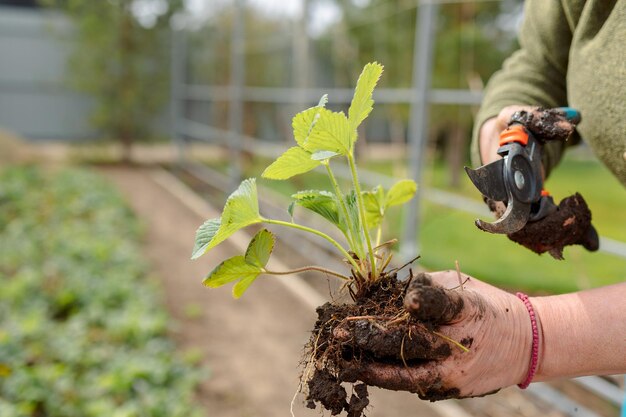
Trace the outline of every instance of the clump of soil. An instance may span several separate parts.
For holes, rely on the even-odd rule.
[[[581,194],[577,193],[563,199],[560,203],[556,212],[536,222],[528,222],[524,228],[517,232],[507,235],[511,240],[524,246],[539,254],[547,252],[556,259],[563,260],[563,248],[568,245],[580,244],[591,252],[599,249],[599,242],[598,235],[591,223],[591,213]]]
[[[599,249],[599,238],[596,230],[591,223],[592,217],[591,212],[584,199],[578,192],[573,195],[565,198],[559,203],[557,211],[540,220],[533,222],[528,222],[522,229],[517,232],[507,235],[509,239],[539,254],[547,252],[555,259],[562,260],[564,247],[571,245],[581,245],[589,251],[595,251]],[[504,213],[494,200],[486,199],[489,208],[498,218]]]
[[[406,366],[447,358],[452,352],[450,343],[436,334],[438,327],[435,323],[446,322],[455,317],[463,308],[463,298],[452,296],[439,287],[431,286],[430,278],[425,273],[414,276],[411,271],[409,279],[403,282],[398,280],[395,273],[384,277],[360,291],[353,304],[338,304],[327,303],[317,308],[318,318],[309,343],[309,352],[304,378],[308,380],[307,406],[315,409],[317,402],[336,416],[345,410],[348,417],[359,417],[369,403],[367,385],[358,381],[358,370],[373,362],[383,362]],[[421,388],[420,397],[434,400],[459,396],[458,390],[435,385]],[[344,385],[356,383],[349,398]]]

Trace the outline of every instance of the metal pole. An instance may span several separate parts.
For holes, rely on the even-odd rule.
[[[402,257],[406,259],[415,256],[419,250],[419,228],[421,216],[421,201],[423,188],[421,182],[428,131],[428,118],[429,98],[434,46],[434,35],[438,10],[438,1],[422,0],[417,9],[413,61],[413,70],[412,81],[414,93],[410,111],[409,130],[409,165],[411,177],[418,183],[418,191],[414,199],[410,202],[405,215],[405,224],[401,250]]]
[[[292,68],[293,85],[297,88],[296,97],[295,113],[302,111],[305,107],[307,103],[306,96],[306,89],[308,85],[309,67],[309,45],[307,29],[308,12],[309,4],[308,0],[301,0],[302,10],[299,18],[294,20],[294,34],[292,42],[292,57],[293,61]]]
[[[186,142],[181,131],[181,126],[184,108],[183,103],[184,97],[183,92],[185,80],[186,64],[186,39],[184,30],[178,30],[172,27],[171,31],[170,70],[170,132],[171,138],[177,149],[178,163],[183,165],[185,161],[185,148]]]
[[[231,160],[230,170],[230,174],[233,184],[233,188],[237,187],[242,177],[242,170],[241,165],[243,113],[243,89],[245,81],[245,52],[244,48],[245,24],[245,0],[235,0],[231,38],[231,81],[229,115],[229,148]]]

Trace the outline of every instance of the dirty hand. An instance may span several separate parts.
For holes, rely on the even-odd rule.
[[[598,234],[591,224],[591,213],[585,201],[581,195],[577,193],[562,200],[557,211],[536,222],[530,222],[521,230],[507,236],[513,241],[539,254],[547,252],[556,259],[563,259],[563,247],[570,245],[581,245],[589,251],[596,251],[599,246]],[[546,141],[553,140],[565,141],[571,136],[575,126],[563,116],[551,109],[545,110],[537,107],[521,106],[507,106],[497,116],[485,122],[481,127],[479,138],[482,163],[489,163],[501,157],[497,153],[500,132],[507,128],[515,114],[516,121],[523,123],[536,137]],[[499,218],[504,212],[505,208],[504,203],[487,200],[488,205],[493,213]]]
[[[574,131],[575,125],[570,121],[556,109],[545,109],[534,106],[519,106],[515,105],[503,108],[498,115],[484,122],[479,131],[479,147],[481,160],[483,164],[489,163],[501,158],[497,153],[499,146],[500,133],[507,128],[512,121],[513,116],[515,116],[515,121],[523,123],[526,128],[537,138],[542,141],[558,140],[563,141],[567,141]]]
[[[405,296],[405,307],[415,317],[434,326],[429,330],[424,327],[413,336],[404,337],[399,345],[391,348],[400,351],[411,350],[411,344],[419,343],[423,336],[418,332],[434,334],[439,343],[449,346],[442,358],[426,360],[396,360],[382,359],[363,363],[345,369],[340,377],[344,381],[354,382],[359,381],[386,389],[407,391],[417,393],[421,398],[433,401],[450,398],[479,396],[495,392],[501,388],[520,383],[526,378],[530,362],[532,343],[532,334],[529,314],[523,302],[514,295],[462,274],[463,286],[459,287],[459,277],[456,271],[445,271],[429,274],[421,274],[414,278]],[[358,337],[353,334],[338,330],[336,337],[348,343]],[[469,350],[464,351],[449,340],[457,341]]]

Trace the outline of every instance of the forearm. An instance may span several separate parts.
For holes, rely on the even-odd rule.
[[[586,375],[602,375],[626,373],[626,282],[596,289],[563,295],[531,298],[531,301],[539,318],[541,330],[539,358],[539,365],[535,381],[544,381],[562,377],[570,377]]]

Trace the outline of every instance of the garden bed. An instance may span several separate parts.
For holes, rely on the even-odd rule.
[[[152,281],[146,279],[147,267],[140,255],[141,231],[137,221],[118,193],[97,175],[76,169],[51,172],[29,167],[5,169],[0,175],[0,304],[0,408],[3,416],[198,416],[202,413],[194,404],[194,392],[200,374],[177,357],[173,343],[168,338],[169,316],[164,312],[158,290]]]

